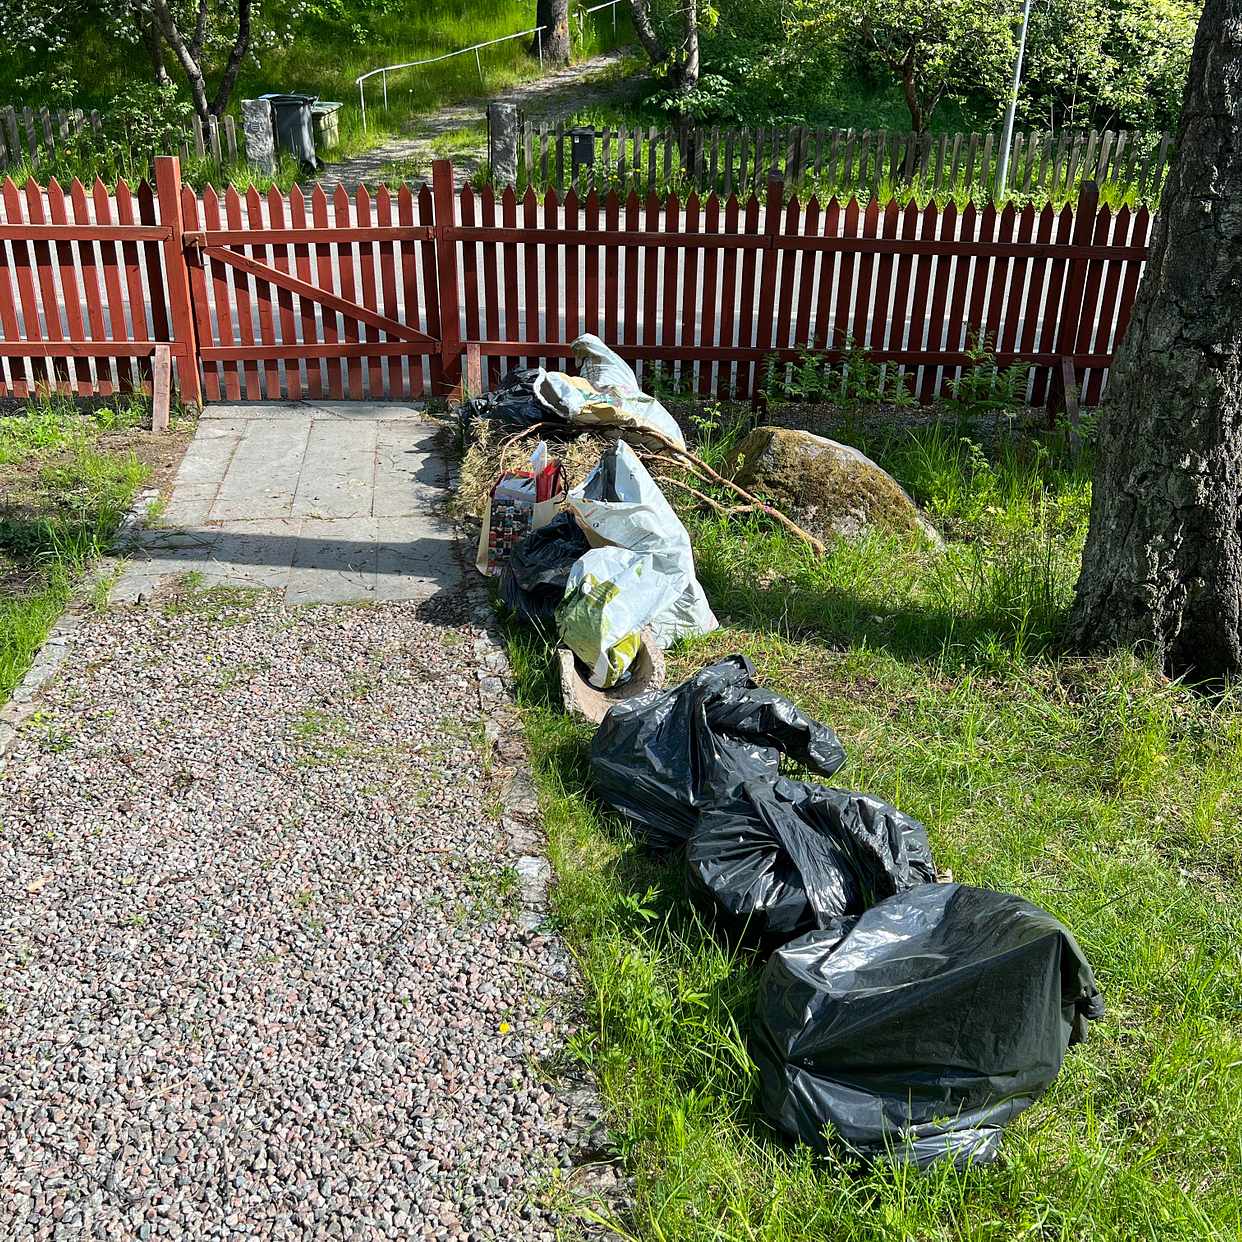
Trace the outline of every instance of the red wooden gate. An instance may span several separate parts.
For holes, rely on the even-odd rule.
[[[186,251],[205,397],[210,400],[327,398],[340,400],[417,398],[440,386],[441,378],[434,230],[428,223],[432,207],[426,187],[417,197],[406,187],[394,195],[382,187],[373,198],[364,187],[352,198],[340,187],[330,202],[320,186],[307,197],[296,186],[287,197],[276,189],[263,196],[252,188],[243,199],[232,187],[221,198],[209,187],[200,201],[188,186],[182,192]]]

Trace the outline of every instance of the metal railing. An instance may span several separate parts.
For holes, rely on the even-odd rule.
[[[426,59],[387,65],[367,72],[354,79],[359,89],[363,129],[366,125],[365,81],[377,75],[382,75],[384,108],[388,107],[387,75],[391,72],[433,64],[474,51],[481,81],[483,80],[483,73],[478,53],[481,49],[508,41],[533,35],[537,35],[537,46],[541,69],[543,65],[542,33],[547,28],[542,25]]]
[[[546,27],[542,25],[478,43],[430,58],[388,65],[368,71],[354,79],[359,90],[361,115],[364,131],[366,127],[365,81],[373,77],[381,75],[384,107],[388,107],[387,75],[391,72],[434,64],[461,55],[474,52],[481,83],[485,81],[479,53],[481,49],[509,41],[535,35],[541,71],[543,67],[542,35]],[[613,28],[615,33],[617,23],[616,6],[624,0],[605,0],[605,2],[588,8],[577,9],[580,34],[584,29],[586,16],[610,7],[613,11]]]

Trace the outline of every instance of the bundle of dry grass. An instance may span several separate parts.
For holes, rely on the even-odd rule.
[[[569,488],[577,487],[598,463],[605,449],[616,438],[582,431],[564,439],[554,439],[539,428],[517,433],[490,420],[476,420],[473,426],[473,440],[462,461],[459,489],[451,502],[456,513],[481,519],[485,503],[492,487],[503,470],[518,470],[524,468],[540,439],[547,438],[551,455],[562,463]]]

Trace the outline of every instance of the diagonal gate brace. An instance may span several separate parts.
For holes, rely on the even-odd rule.
[[[261,279],[340,313],[347,317],[384,332],[398,340],[439,349],[440,341],[410,326],[333,293],[222,245],[208,243],[199,246],[202,254],[247,272]]]

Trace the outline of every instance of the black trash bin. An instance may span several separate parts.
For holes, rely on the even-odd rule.
[[[273,110],[275,139],[277,148],[292,153],[304,170],[313,172],[323,166],[316,154],[313,126],[313,106],[319,97],[304,94],[292,93],[269,93],[260,97],[269,102]]]

